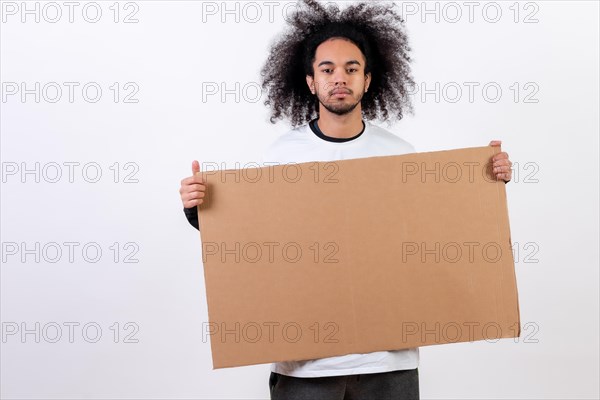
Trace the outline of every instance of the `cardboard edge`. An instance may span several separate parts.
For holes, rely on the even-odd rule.
[[[521,325],[520,310],[517,279],[516,272],[516,267],[512,250],[513,247],[512,242],[512,238],[510,226],[510,217],[508,207],[508,198],[506,190],[506,184],[511,183],[510,182],[504,182],[498,185],[499,190],[502,203],[502,211],[506,216],[506,228],[508,232],[508,245],[511,250],[510,255],[512,262],[511,274],[515,284],[516,311],[517,315],[517,324],[516,335],[511,337],[521,337]],[[494,150],[493,155],[499,154],[502,150],[501,144],[498,146],[491,146]]]

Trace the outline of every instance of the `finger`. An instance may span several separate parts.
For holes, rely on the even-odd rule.
[[[193,200],[200,199],[205,197],[205,192],[202,192],[198,191],[196,192],[191,192],[187,194],[187,200]]]
[[[510,170],[506,170],[508,171],[503,171],[499,173],[498,172],[498,176],[507,181],[512,179],[512,171]]]
[[[192,176],[184,178],[181,182],[181,187],[186,186],[192,184],[202,184],[201,177],[200,175],[196,176],[197,175],[193,176]]]
[[[502,142],[498,140],[492,140],[489,145],[490,146],[500,146]]]
[[[191,208],[198,205],[203,203],[203,199],[197,199],[195,200],[190,200],[185,202],[184,205],[185,208]]]
[[[496,174],[503,173],[503,174],[512,172],[508,166],[503,166],[501,167],[495,167],[493,171]]]
[[[508,170],[512,168],[512,165],[510,163],[506,163],[498,162],[496,165],[496,162],[493,166],[494,170],[498,168],[503,168]]]
[[[200,191],[204,192],[206,190],[206,186],[202,184],[198,183],[195,183],[191,184],[186,187],[186,191],[192,193],[190,192]]]
[[[498,177],[500,180],[509,181],[511,180],[511,175],[508,173],[504,173],[502,174],[498,174]]]
[[[500,152],[500,153],[494,155],[492,159],[494,161],[502,160],[505,159],[509,159],[508,153],[504,152]]]
[[[206,186],[201,184],[193,184],[189,185],[182,185],[179,191],[183,200],[184,199],[191,193],[196,192],[205,192],[206,188]]]
[[[505,159],[500,159],[502,160],[495,161],[493,164],[494,167],[503,166],[511,166],[512,164],[513,163],[509,161],[511,160]]]

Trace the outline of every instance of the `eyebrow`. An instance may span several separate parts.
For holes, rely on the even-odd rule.
[[[327,60],[319,63],[317,67],[321,67],[323,65],[331,65],[335,64],[331,61],[327,61]],[[354,64],[361,65],[361,63],[359,61],[355,60],[351,60],[346,62],[346,65],[352,65]]]

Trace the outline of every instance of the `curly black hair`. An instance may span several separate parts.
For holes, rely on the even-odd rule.
[[[404,19],[394,11],[395,4],[361,3],[349,6],[341,12],[334,3],[325,8],[315,0],[301,0],[296,9],[289,17],[290,29],[272,45],[269,56],[261,71],[261,87],[268,94],[264,104],[271,107],[270,123],[275,123],[286,116],[291,122],[292,126],[296,127],[315,118],[318,114],[319,104],[317,97],[311,93],[306,82],[306,75],[314,77],[313,64],[317,47],[323,42],[332,37],[340,37],[351,41],[361,50],[366,60],[365,74],[371,72],[371,81],[368,92],[363,95],[361,106],[364,119],[371,120],[402,119],[405,111],[412,113],[413,109],[408,95],[410,87],[415,84],[411,74],[408,39],[404,27]]]

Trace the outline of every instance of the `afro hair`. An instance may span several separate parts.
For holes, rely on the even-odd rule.
[[[278,119],[288,118],[294,128],[313,119],[318,115],[319,103],[306,84],[306,75],[314,76],[313,66],[316,50],[319,45],[330,38],[344,38],[355,44],[366,58],[365,74],[371,72],[371,81],[368,92],[364,94],[361,104],[364,119],[371,120],[402,119],[405,112],[414,112],[408,94],[410,89],[414,84],[410,69],[409,44],[402,17],[394,11],[395,4],[363,3],[351,5],[341,11],[335,4],[331,4],[326,8],[314,0],[301,0],[295,10],[289,17],[290,28],[272,45],[268,58],[261,71],[261,87],[268,94],[264,104],[271,108],[270,123],[276,123]]]

